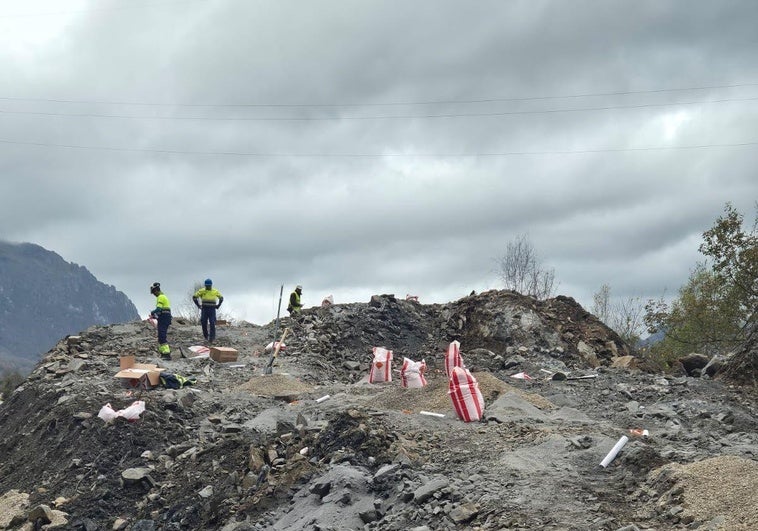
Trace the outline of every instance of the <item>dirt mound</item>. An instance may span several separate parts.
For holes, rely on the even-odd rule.
[[[286,348],[267,376],[264,346],[273,339],[274,325],[231,324],[219,329],[217,344],[238,349],[239,359],[231,364],[181,356],[201,338],[199,326],[177,321],[168,334],[175,353],[169,361],[156,356],[155,329],[143,321],[88,329],[75,344],[62,340],[0,407],[0,505],[12,513],[0,521],[14,529],[42,527],[46,519],[65,519],[64,528],[146,530],[206,529],[249,530],[362,528],[366,530],[539,529],[673,529],[699,525],[740,525],[750,516],[714,492],[718,470],[733,475],[736,463],[721,458],[735,456],[753,484],[758,428],[755,398],[714,379],[665,376],[610,367],[610,360],[628,351],[616,336],[569,298],[538,301],[510,292],[489,292],[443,305],[424,305],[383,294],[366,303],[307,309],[296,324],[286,317],[282,323],[292,329]],[[443,371],[444,350],[452,339],[460,341],[464,361],[476,376],[486,404],[484,421],[466,424],[455,417]],[[422,389],[402,389],[398,380],[382,385],[366,384],[372,346],[384,346],[395,351],[395,372],[403,356],[427,360],[429,385]],[[179,389],[127,387],[115,378],[121,356],[127,354],[193,380],[194,384]],[[120,411],[139,399],[146,407],[139,419],[105,422],[96,415],[105,404]],[[623,434],[631,438],[607,469],[598,464]],[[735,481],[731,498],[755,508],[751,492]],[[558,370],[590,379],[550,380],[547,375]],[[649,437],[631,436],[631,428],[649,429]],[[702,462],[719,464],[710,473],[695,467]],[[516,372],[528,372],[533,380],[510,378]],[[705,498],[720,500],[718,507],[708,508]],[[444,413],[444,417],[421,415],[420,411]],[[692,482],[708,476],[709,484]]]
[[[632,353],[620,337],[570,298],[564,297],[541,301],[510,291],[493,290],[444,305],[426,305],[397,299],[392,295],[374,296],[368,304],[335,305],[305,310],[297,322],[285,319],[284,324],[294,330],[288,342],[287,355],[294,358],[305,371],[303,378],[313,383],[328,381],[344,383],[356,382],[364,375],[370,361],[372,346],[382,346],[393,351],[396,361],[406,357],[416,360],[425,359],[432,370],[442,368],[443,353],[451,341],[458,340],[472,370],[499,371],[515,359],[531,358],[542,366],[551,366],[559,370],[586,369],[611,365],[614,358]]]
[[[728,455],[706,459],[695,463],[683,464],[673,463],[656,470],[650,474],[650,484],[659,487],[663,485],[667,487],[656,501],[656,509],[672,519],[674,523],[711,522],[715,528],[735,531],[755,529],[758,518],[758,493],[755,488],[758,483],[758,461]]]

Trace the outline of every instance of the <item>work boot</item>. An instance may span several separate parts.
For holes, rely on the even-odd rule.
[[[171,351],[170,346],[166,343],[164,344],[160,344],[158,349],[160,354],[163,359],[170,359],[171,357]]]

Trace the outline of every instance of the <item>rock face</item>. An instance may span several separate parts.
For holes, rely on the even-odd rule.
[[[707,377],[671,377],[613,366],[613,360],[632,355],[621,340],[569,298],[538,301],[507,291],[492,291],[442,305],[424,305],[378,294],[370,302],[306,309],[298,321],[282,320],[292,330],[269,375],[265,374],[275,325],[258,326],[245,323],[218,327],[217,345],[238,349],[238,361],[227,363],[186,356],[202,337],[200,328],[175,319],[169,331],[172,359],[157,356],[155,328],[143,321],[88,328],[76,344],[62,339],[0,407],[0,523],[15,530],[50,521],[67,529],[176,530],[446,530],[555,529],[588,530],[717,528],[746,530],[756,519],[758,425],[755,396]],[[464,423],[455,416],[444,371],[444,350],[452,339],[460,341],[462,358],[477,378],[485,403],[482,422]],[[114,377],[123,354],[196,381],[179,389],[125,384]],[[402,389],[397,372],[403,356],[428,362],[426,388]],[[374,345],[394,350],[393,382],[367,383]],[[146,407],[138,419],[103,421],[97,414],[107,404],[118,412],[140,399]],[[598,465],[623,434],[630,439],[606,469]],[[725,462],[740,474],[718,474]],[[530,374],[533,380],[511,378],[518,373]],[[560,370],[563,380],[549,378]]]
[[[741,385],[758,386],[758,326],[754,326],[748,335],[746,341],[738,351],[724,364],[723,373],[724,377]]]
[[[50,349],[63,336],[77,333],[91,326],[131,321],[139,318],[136,307],[126,296],[111,286],[99,282],[86,268],[65,261],[57,254],[32,244],[14,244],[0,241],[0,374],[5,370],[16,368],[25,374],[38,362],[43,353]]]

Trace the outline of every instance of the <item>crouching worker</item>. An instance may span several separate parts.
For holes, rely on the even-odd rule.
[[[150,287],[150,293],[156,297],[156,308],[151,312],[151,316],[157,320],[157,330],[159,347],[158,348],[160,354],[165,358],[170,358],[170,347],[167,341],[167,332],[172,320],[169,300],[161,290],[160,283],[156,282]]]

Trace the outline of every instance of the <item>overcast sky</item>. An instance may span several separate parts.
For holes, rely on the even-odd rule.
[[[372,294],[416,295],[425,303],[453,301],[473,291],[500,288],[496,263],[510,241],[527,234],[545,269],[554,268],[558,294],[572,296],[589,309],[593,293],[606,283],[614,296],[652,298],[677,292],[698,260],[701,237],[730,202],[752,222],[758,189],[758,1],[686,1],[508,0],[486,1],[88,0],[0,0],[0,239],[36,243],[88,268],[98,279],[126,293],[144,317],[154,305],[148,286],[160,280],[175,309],[183,307],[194,285],[211,276],[233,317],[261,324],[274,319],[280,286],[304,285],[304,305],[314,306],[331,293],[336,302],[367,302]]]

